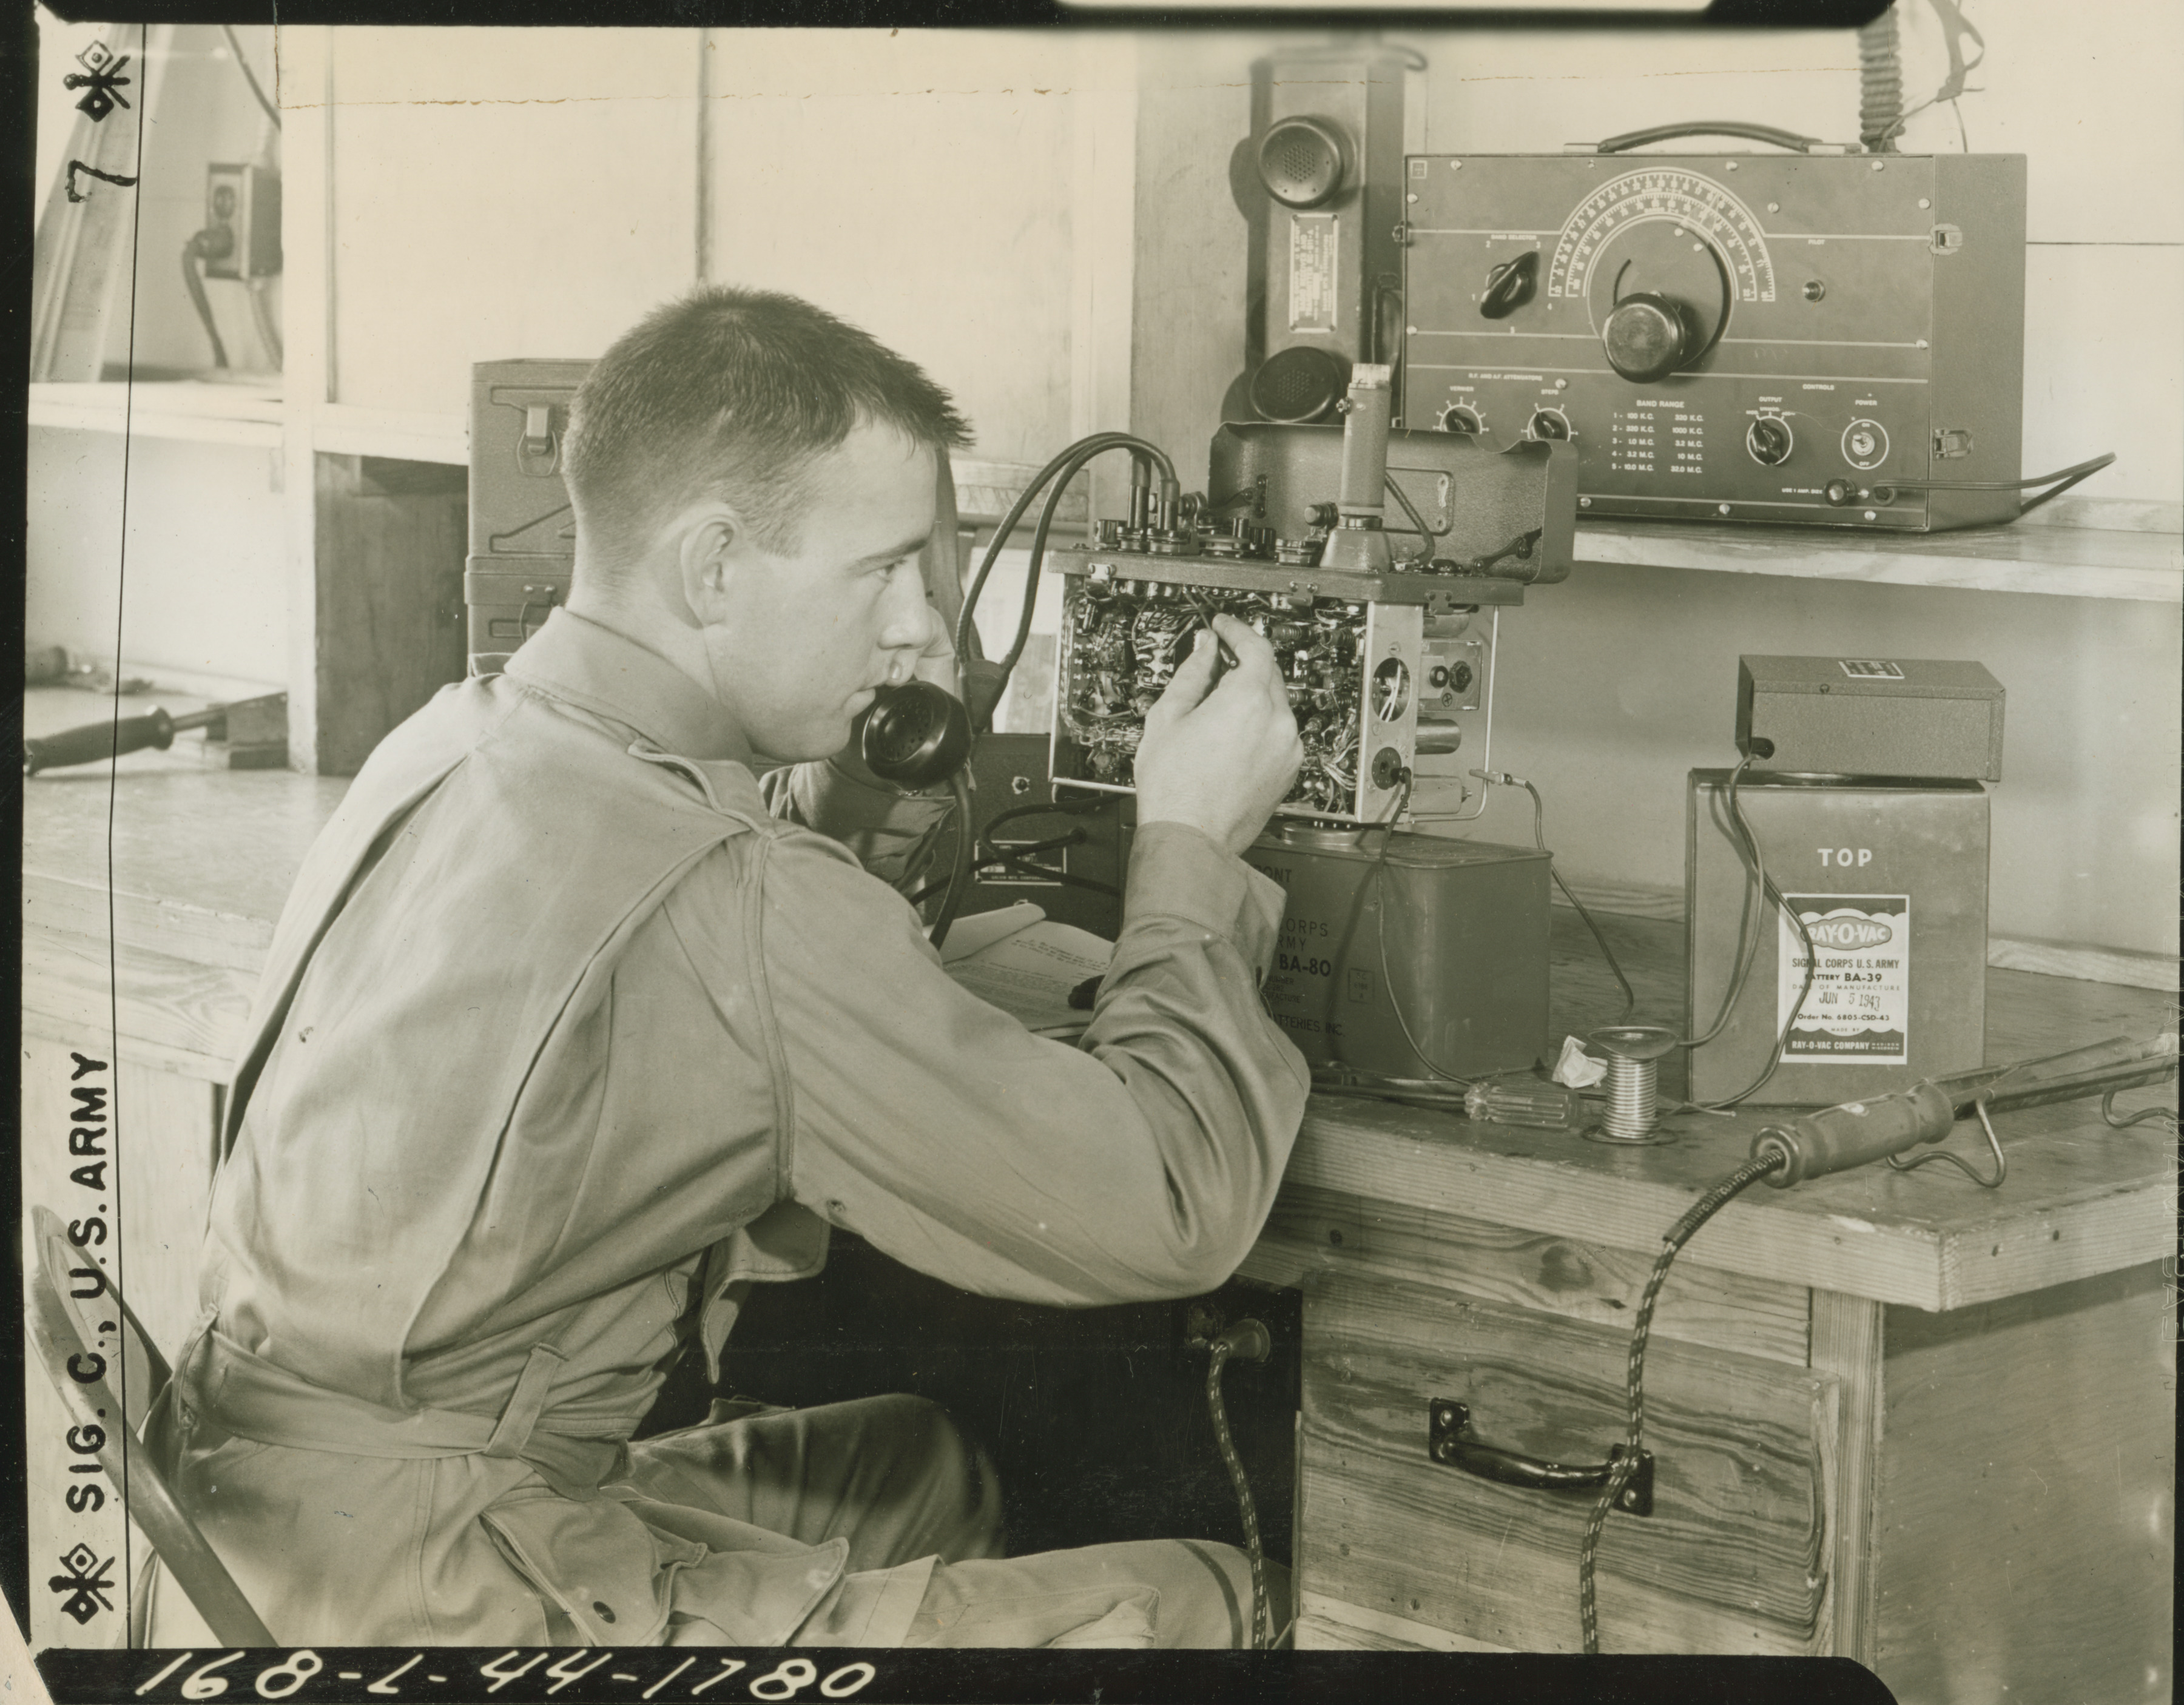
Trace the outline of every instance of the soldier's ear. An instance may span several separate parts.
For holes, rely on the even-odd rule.
[[[749,528],[733,507],[718,502],[694,506],[676,523],[677,559],[684,601],[702,626],[722,621],[751,544]]]

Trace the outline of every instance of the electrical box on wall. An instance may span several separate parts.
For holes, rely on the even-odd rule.
[[[282,270],[281,179],[277,174],[253,164],[213,163],[207,167],[205,236],[198,252],[203,255],[203,275],[209,279],[248,280],[276,276]]]

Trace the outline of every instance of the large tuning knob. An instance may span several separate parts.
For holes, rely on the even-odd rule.
[[[1654,292],[1637,292],[1619,298],[1607,316],[1601,332],[1607,359],[1618,376],[1636,383],[1649,383],[1664,377],[1685,365],[1701,352],[1704,341],[1691,309],[1671,298]]]

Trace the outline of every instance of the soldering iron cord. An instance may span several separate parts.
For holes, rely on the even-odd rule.
[[[1221,1390],[1223,1370],[1232,1352],[1232,1346],[1223,1337],[1211,1345],[1206,1389],[1209,1412],[1217,1446],[1235,1490],[1244,1533],[1252,1589],[1252,1646],[1257,1650],[1268,1649],[1273,1641],[1266,1585],[1262,1541],[1254,1501],[1246,1475],[1229,1429]]]
[[[1627,1432],[1623,1451],[1610,1466],[1607,1481],[1589,1516],[1580,1550],[1579,1566],[1579,1602],[1585,1654],[1597,1655],[1599,1649],[1596,1591],[1596,1552],[1605,1521],[1639,1466],[1644,1429],[1644,1363],[1652,1315],[1662,1285],[1679,1251],[1709,1218],[1738,1194],[1785,1163],[1785,1156],[1772,1154],[1746,1163],[1711,1186],[1664,1235],[1663,1247],[1648,1277],[1635,1317],[1626,1365]]]

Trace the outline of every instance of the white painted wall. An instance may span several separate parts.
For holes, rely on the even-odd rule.
[[[1098,376],[1076,368],[1075,321],[1108,306],[1081,301],[1079,286],[1101,259],[1078,254],[1079,153],[1116,98],[1131,95],[1129,60],[1095,39],[1038,33],[758,30],[710,31],[705,42],[711,277],[806,295],[918,360],[959,398],[987,460],[1043,460],[1070,436],[1078,396]],[[508,356],[594,356],[639,315],[698,278],[699,31],[373,30],[334,32],[334,400],[393,410],[465,411],[471,363]],[[1128,225],[1106,259],[1127,308]]]
[[[25,635],[33,644],[63,644],[73,653],[109,661],[115,656],[117,616],[125,608],[119,648],[130,664],[178,671],[278,686],[285,682],[286,588],[281,554],[283,500],[274,482],[277,450],[139,438],[129,453],[126,573],[120,576],[123,439],[115,433],[38,428],[29,433]]]

